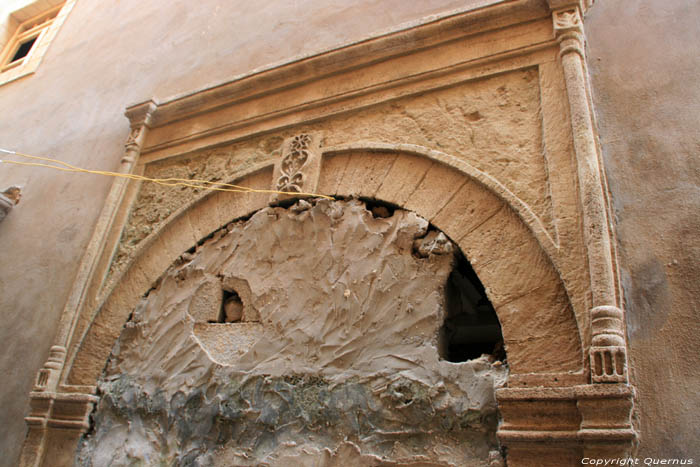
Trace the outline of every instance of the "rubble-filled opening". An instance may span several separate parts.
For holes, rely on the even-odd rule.
[[[217,321],[212,321],[215,323],[233,323],[242,321],[243,308],[243,304],[239,294],[234,290],[223,290],[223,295],[221,305],[221,309]]]
[[[498,454],[496,389],[505,383],[509,369],[497,362],[468,361],[459,372],[435,351],[436,337],[443,323],[446,291],[462,287],[459,277],[468,276],[466,260],[455,261],[457,247],[441,232],[417,214],[391,205],[352,198],[345,200],[299,200],[288,208],[270,207],[258,211],[247,221],[234,221],[218,230],[173,263],[133,313],[133,320],[123,330],[98,385],[101,398],[94,411],[91,431],[82,439],[75,465],[86,466],[107,464],[218,465],[375,465],[380,464],[485,465],[493,452]],[[448,297],[449,311],[462,297]]]
[[[448,278],[445,288],[445,300],[446,316],[445,321],[440,331],[439,348],[441,358],[451,362],[463,362],[479,357],[483,354],[491,355],[495,360],[505,361],[505,354],[501,329],[495,310],[488,299],[484,288],[473,269],[462,253],[458,251],[455,255],[453,270]]]

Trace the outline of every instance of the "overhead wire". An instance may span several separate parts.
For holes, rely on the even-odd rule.
[[[171,178],[152,178],[140,175],[107,171],[85,169],[59,160],[47,157],[37,156],[21,153],[0,148],[0,152],[12,155],[23,157],[34,160],[40,160],[61,166],[52,165],[40,162],[27,162],[12,160],[0,159],[0,163],[5,163],[24,166],[49,168],[66,172],[83,173],[93,174],[155,183],[164,186],[179,186],[214,191],[231,192],[276,194],[319,197],[329,199],[333,199],[332,197],[316,193],[296,192],[279,191],[275,190],[256,189],[233,184],[197,179]]]

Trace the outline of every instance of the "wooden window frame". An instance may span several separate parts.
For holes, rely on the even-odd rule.
[[[35,72],[39,65],[46,51],[76,0],[68,0],[59,5],[52,7],[33,17],[20,23],[15,32],[0,54],[0,86]],[[32,38],[36,40],[26,55],[20,59],[12,60],[21,46]]]

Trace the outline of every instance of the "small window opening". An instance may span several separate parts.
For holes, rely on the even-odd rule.
[[[21,44],[12,58],[9,63],[15,62],[27,56],[38,37],[34,37],[22,43]]]
[[[487,297],[483,286],[469,263],[461,252],[456,252],[454,265],[445,287],[445,293],[446,319],[441,329],[439,342],[440,352],[440,357],[451,362],[463,362],[480,357],[483,353],[490,355],[496,360],[506,361],[500,324],[494,309]]]
[[[238,293],[233,290],[224,290],[223,293],[222,304],[218,319],[215,323],[230,323],[241,322],[243,315],[243,303]]]

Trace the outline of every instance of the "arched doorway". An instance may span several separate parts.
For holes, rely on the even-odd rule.
[[[503,418],[496,431],[501,446],[506,446],[509,465],[530,465],[533,459],[553,465],[575,463],[586,453],[613,449],[633,435],[625,425],[631,402],[630,392],[618,386],[587,385],[588,375],[578,321],[587,315],[576,314],[555,264],[558,252],[526,205],[492,179],[467,164],[436,151],[426,151],[417,146],[385,145],[370,147],[340,147],[324,149],[317,190],[341,199],[352,197],[374,200],[414,213],[450,238],[475,270],[498,317],[508,358],[507,387],[495,390],[498,409]],[[48,447],[72,460],[76,440],[89,426],[84,419],[98,397],[92,395],[110,355],[131,314],[167,269],[204,237],[227,227],[231,219],[247,218],[270,205],[268,193],[212,192],[183,206],[141,242],[94,315],[81,315],[75,325],[75,345],[71,346],[61,378],[62,386],[87,393],[58,399],[49,409],[53,418],[66,417],[82,431],[46,431],[51,436],[69,436],[73,441],[63,443],[67,450],[49,441]],[[260,190],[269,190],[273,169],[269,163],[246,170],[231,182]],[[218,299],[231,299],[233,312],[238,305],[245,309],[247,288],[233,280]],[[214,308],[207,321],[225,320],[225,310]],[[608,407],[604,423],[597,419],[601,403]],[[478,458],[484,460],[484,453],[495,444],[483,444]],[[613,431],[622,438],[608,438]],[[73,423],[76,411],[83,415]],[[363,456],[354,447],[352,455]],[[432,358],[440,356],[439,346]],[[396,394],[405,394],[402,386]],[[45,400],[37,395],[37,404]]]
[[[507,370],[498,321],[481,284],[457,246],[426,220],[412,212],[379,203],[353,200],[300,200],[285,207],[269,207],[219,229],[176,260],[134,309],[113,349],[99,382],[100,403],[93,415],[93,427],[80,445],[77,457],[80,466],[135,462],[176,465],[392,465],[418,463],[433,465],[485,465],[502,456],[496,436],[498,421],[495,390],[506,383]]]
[[[527,386],[528,381],[555,385],[580,384],[586,381],[580,331],[569,296],[549,253],[550,243],[534,221],[528,217],[527,206],[522,206],[497,184],[463,162],[435,152],[399,146],[395,147],[330,149],[325,152],[320,170],[318,192],[343,197],[355,196],[382,201],[416,213],[452,239],[463,253],[480,279],[501,323],[510,369],[509,386]],[[69,355],[70,368],[65,374],[66,383],[73,385],[94,385],[126,320],[143,295],[178,257],[205,236],[229,223],[231,219],[246,217],[268,205],[269,196],[265,194],[214,192],[183,207],[169,218],[168,222],[140,243],[135,255],[92,321],[84,323],[77,331],[83,336],[73,355]],[[238,184],[257,189],[269,189],[273,167],[267,165],[252,169],[234,181]]]

